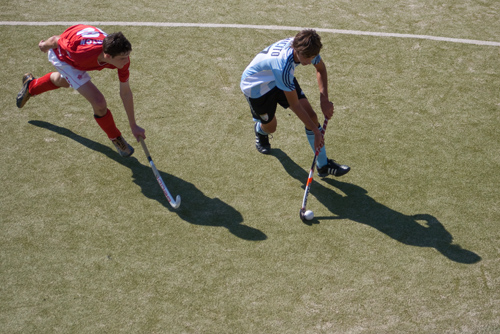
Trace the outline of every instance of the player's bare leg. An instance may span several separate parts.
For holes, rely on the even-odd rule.
[[[126,157],[132,155],[134,151],[133,147],[127,143],[116,126],[111,111],[107,108],[107,104],[104,96],[94,84],[90,81],[89,81],[76,90],[86,98],[92,106],[94,113],[94,118],[98,124],[112,142],[120,155]]]

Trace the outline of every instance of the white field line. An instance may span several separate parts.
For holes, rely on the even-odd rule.
[[[77,24],[86,24],[96,26],[134,26],[157,27],[187,27],[210,28],[225,28],[248,29],[277,30],[281,30],[298,31],[306,27],[266,25],[223,24],[203,23],[184,23],[162,22],[102,22],[98,21],[90,22],[36,22],[14,21],[0,21],[0,26],[55,26],[69,26]],[[490,46],[500,46],[500,42],[476,40],[454,38],[422,35],[391,33],[350,30],[314,28],[318,32],[367,36],[418,39],[467,44]]]

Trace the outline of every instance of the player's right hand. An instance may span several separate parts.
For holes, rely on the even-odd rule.
[[[60,37],[61,36],[53,36],[45,40],[41,40],[38,45],[40,50],[45,53],[46,53],[51,49],[57,48],[58,46],[58,41]]]
[[[45,53],[49,51],[48,50],[51,48],[47,48],[46,45],[45,40],[41,40],[38,45],[40,50]]]
[[[314,142],[315,150],[318,151],[324,146],[324,138],[323,134],[319,131],[316,133],[315,134],[315,140]]]

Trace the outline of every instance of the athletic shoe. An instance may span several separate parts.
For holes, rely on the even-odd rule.
[[[341,165],[337,163],[333,160],[332,159],[328,159],[326,165],[320,168],[318,168],[318,175],[321,177],[325,177],[329,175],[333,175],[337,177],[341,176],[349,172],[350,171],[350,167],[346,165]]]
[[[263,135],[258,132],[257,131],[257,123],[255,123],[254,128],[255,133],[256,137],[256,147],[259,152],[263,154],[270,154],[271,146],[269,142],[269,136],[267,135]]]
[[[31,96],[29,93],[29,84],[35,79],[33,75],[30,73],[26,73],[23,77],[22,81],[23,85],[21,91],[17,94],[16,103],[18,108],[22,108],[29,99]]]
[[[132,146],[128,144],[122,136],[120,136],[113,140],[112,141],[113,143],[118,152],[122,157],[126,157],[131,156],[134,152],[134,150]]]

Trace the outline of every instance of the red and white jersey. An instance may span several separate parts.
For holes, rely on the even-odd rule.
[[[101,55],[103,39],[108,35],[100,29],[92,26],[79,24],[79,25],[71,26],[62,33],[58,42],[58,48],[54,50],[59,59],[79,70],[86,71],[101,70],[105,68],[116,69],[117,67],[108,63],[100,63],[97,56]],[[118,74],[120,82],[126,82],[129,78],[129,72],[130,60],[122,69],[118,69]]]

